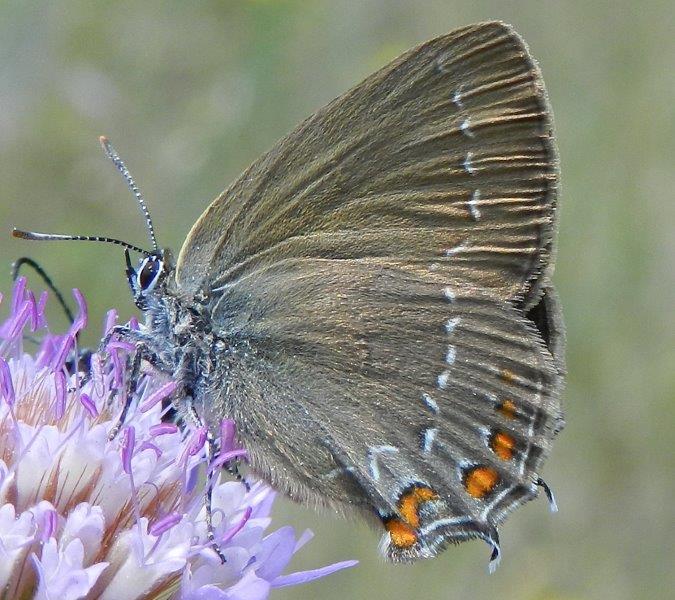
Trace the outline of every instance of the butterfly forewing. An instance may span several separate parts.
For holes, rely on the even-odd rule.
[[[255,163],[206,210],[187,238],[178,261],[178,282],[187,290],[220,286],[252,270],[289,257],[352,258],[379,257],[447,272],[462,269],[463,277],[506,298],[526,297],[538,273],[546,266],[555,226],[557,163],[547,102],[540,75],[520,37],[509,27],[499,22],[471,26],[438,38],[409,51],[313,115]]]

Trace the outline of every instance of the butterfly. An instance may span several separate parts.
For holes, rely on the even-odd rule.
[[[191,230],[177,258],[157,245],[150,217],[128,171],[106,139],[103,145],[131,186],[145,212],[153,246],[151,251],[125,245],[144,254],[136,267],[127,255],[127,276],[137,305],[145,314],[145,325],[138,331],[118,326],[116,335],[136,344],[136,355],[179,382],[173,401],[185,419],[216,432],[222,418],[233,418],[253,472],[296,501],[364,516],[383,532],[381,550],[391,561],[406,562],[435,556],[449,543],[480,537],[492,547],[492,568],[501,557],[497,527],[513,509],[538,495],[541,487],[555,504],[539,472],[563,423],[560,396],[564,380],[564,333],[560,306],[552,282],[557,222],[558,162],[550,109],[541,74],[522,39],[508,24],[489,22],[464,27],[411,49],[312,115],[255,162],[207,208]]]

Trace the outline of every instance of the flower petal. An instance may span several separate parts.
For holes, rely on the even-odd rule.
[[[9,406],[13,405],[15,398],[15,392],[12,380],[11,372],[7,363],[4,358],[0,357],[0,394]]]
[[[271,587],[268,581],[257,576],[253,571],[248,571],[238,583],[228,589],[227,600],[264,600],[268,597]]]
[[[291,560],[295,546],[295,537],[293,528],[288,525],[277,530],[264,538],[262,550],[256,556],[258,567],[255,569],[258,576],[270,581],[279,576]]]
[[[70,511],[66,520],[63,531],[61,535],[61,543],[67,543],[74,539],[78,539],[82,542],[84,551],[85,562],[91,562],[99,551],[105,529],[105,519],[101,507],[87,502],[82,502]]]
[[[72,291],[73,296],[78,306],[78,313],[73,323],[70,328],[69,333],[74,336],[82,330],[86,328],[88,321],[88,314],[87,305],[83,295],[79,289],[75,288]]]
[[[141,405],[139,410],[142,412],[146,412],[160,402],[173,394],[178,386],[177,382],[171,381],[162,386],[151,394],[148,397]]]
[[[276,578],[272,582],[272,587],[276,588],[305,583],[324,577],[340,570],[352,567],[359,563],[355,560],[349,560],[336,563],[320,568],[304,571],[300,571],[286,575],[282,575]]]
[[[38,572],[39,582],[35,600],[50,600],[54,598],[61,600],[77,600],[84,597],[91,590],[99,576],[107,567],[109,563],[103,562],[97,563],[87,568],[83,568],[83,559],[84,553],[82,543],[78,538],[73,540],[63,547],[59,547],[55,539],[51,538],[43,546],[40,560],[34,554],[33,559],[35,567]]]
[[[28,511],[24,512],[17,516],[13,504],[4,504],[0,509],[0,552],[0,589],[4,589],[8,583],[15,567],[23,563],[25,554],[29,545],[33,542],[36,528],[34,521],[34,515]]]

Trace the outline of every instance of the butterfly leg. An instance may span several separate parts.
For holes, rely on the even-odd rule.
[[[205,507],[207,531],[207,538],[209,543],[220,559],[222,564],[228,562],[216,540],[213,522],[213,516],[212,503],[214,470],[213,465],[216,454],[214,451],[215,441],[211,433],[209,431],[205,444],[207,460],[207,485],[204,502],[205,502]]]
[[[133,356],[133,360],[129,376],[126,382],[125,396],[122,410],[108,434],[109,441],[116,437],[121,427],[124,423],[134,395],[140,371],[142,361],[146,360],[152,364],[156,361],[156,356],[143,344],[138,344]]]
[[[29,257],[19,257],[12,265],[12,281],[16,281],[20,274],[21,267],[25,265],[33,269],[38,274],[45,284],[54,295],[55,298],[62,309],[71,326],[74,322],[74,316],[67,304],[60,290],[56,286],[43,268],[36,261]]]
[[[245,487],[247,492],[249,492],[251,488],[249,483],[241,473],[239,470],[240,460],[239,458],[236,458],[231,461],[224,464],[223,466],[227,471],[237,482],[242,483]]]
[[[113,337],[118,336],[120,340],[133,344],[144,343],[150,345],[153,341],[152,337],[138,330],[131,329],[126,325],[116,325],[110,329],[100,342],[97,351],[100,354],[107,354],[107,347],[113,338]]]
[[[108,346],[113,338],[117,336],[122,340],[136,345],[130,376],[127,380],[127,384],[126,395],[121,415],[116,421],[109,433],[109,439],[114,439],[125,420],[131,402],[131,398],[135,390],[140,371],[141,363],[143,359],[148,360],[152,364],[157,366],[158,360],[155,354],[149,350],[150,344],[153,339],[139,331],[130,329],[127,325],[119,325],[111,328],[103,338],[99,344],[97,352],[100,356],[108,353]],[[91,376],[91,371],[84,376],[80,382],[80,386],[84,384]]]
[[[213,508],[212,503],[214,471],[215,473],[214,461],[217,455],[215,449],[216,445],[216,441],[212,433],[208,429],[205,444],[205,450],[207,462],[207,472],[206,470],[207,484],[204,500],[204,504],[206,517],[207,537],[209,544],[217,555],[223,564],[227,561],[216,539],[215,530],[213,523]],[[197,412],[189,398],[186,414],[187,418],[196,426],[205,428],[205,424]]]
[[[21,269],[25,265],[34,270],[39,276],[47,287],[53,294],[64,313],[70,325],[74,324],[75,318],[71,310],[65,300],[62,293],[39,263],[29,257],[24,256],[17,259],[12,265],[11,279],[14,282],[19,278]],[[89,349],[81,350],[77,350],[77,343],[80,336],[78,331],[75,335],[76,344],[73,358],[67,360],[65,364],[67,371],[74,374],[80,370],[85,370],[91,353]],[[39,340],[33,336],[24,334],[24,339],[37,345],[40,344]],[[85,374],[85,378],[80,380],[80,386],[88,380]],[[76,392],[76,388],[69,388],[68,393]]]
[[[214,468],[213,465],[216,454],[214,448],[216,444],[215,440],[211,432],[207,431],[205,445],[205,449],[207,461],[207,485],[204,500],[204,504],[206,517],[207,537],[209,544],[220,559],[223,564],[227,561],[216,539],[215,530],[213,523],[213,509],[212,505]],[[204,427],[203,421],[197,413],[193,404],[189,401],[187,413],[190,419],[196,425],[200,427]]]

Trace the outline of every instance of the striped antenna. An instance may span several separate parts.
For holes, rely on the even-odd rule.
[[[145,220],[150,239],[154,250],[158,252],[158,246],[152,221],[144,199],[131,174],[125,164],[116,151],[106,136],[100,136],[99,140],[106,154],[112,161],[127,183],[128,187],[134,195],[138,203]]]
[[[138,252],[146,256],[151,256],[149,252],[131,244],[118,239],[102,236],[62,235],[64,234],[50,234],[25,231],[14,228],[12,233],[13,237],[27,240],[38,241],[85,241],[110,243],[122,246],[130,250]]]

